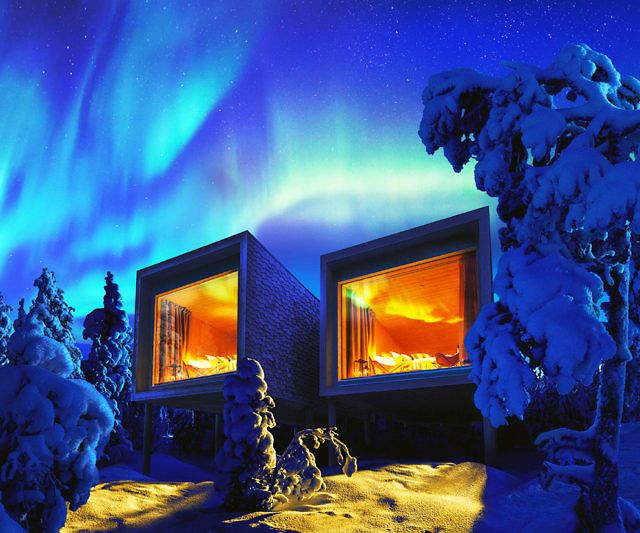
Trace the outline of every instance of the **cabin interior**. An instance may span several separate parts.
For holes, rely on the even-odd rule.
[[[478,276],[475,250],[467,250],[409,264],[342,281],[338,284],[339,298],[338,334],[340,339],[338,363],[340,380],[438,369],[469,365],[463,341],[478,312]]]
[[[154,357],[153,380],[154,385],[231,372],[236,369],[237,356],[238,286],[238,270],[226,272],[155,296],[154,347]]]

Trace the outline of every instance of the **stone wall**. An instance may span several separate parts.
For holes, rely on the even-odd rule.
[[[270,395],[298,403],[301,409],[319,400],[319,300],[310,292],[252,236],[248,233],[247,252],[247,299],[245,333],[245,354],[260,361],[263,367]]]

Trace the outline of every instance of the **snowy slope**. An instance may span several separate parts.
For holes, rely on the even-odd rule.
[[[136,472],[113,466],[107,478],[119,475],[136,481],[112,481],[95,486],[89,503],[68,517],[64,532],[128,530],[186,532],[199,531],[300,531],[313,533],[382,531],[407,532],[441,531],[454,532],[474,531],[496,533],[519,531],[528,532],[563,533],[574,530],[576,523],[571,511],[578,494],[574,487],[558,483],[554,484],[551,491],[543,491],[531,472],[516,476],[484,465],[468,462],[459,464],[400,464],[366,467],[350,478],[343,475],[325,476],[327,490],[311,499],[287,505],[276,512],[223,514],[214,512],[209,505],[214,491],[212,482],[168,482],[146,481]],[[623,426],[621,449],[621,495],[640,505],[640,458],[636,452],[640,443],[640,422]],[[157,477],[174,480],[179,467],[177,459],[154,457],[154,468],[158,467]],[[185,480],[192,473],[198,481],[205,473],[190,465],[184,465]]]

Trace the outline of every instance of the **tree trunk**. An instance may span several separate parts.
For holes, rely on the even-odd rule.
[[[594,426],[598,442],[595,459],[595,480],[582,494],[579,503],[579,511],[584,521],[597,531],[625,531],[618,505],[618,453],[620,437],[620,427],[623,409],[626,365],[631,358],[628,346],[628,312],[629,268],[626,262],[621,271],[612,270],[613,285],[609,291],[610,303],[608,321],[608,330],[617,346],[616,353],[612,359],[604,363],[600,377],[597,402],[597,408]]]

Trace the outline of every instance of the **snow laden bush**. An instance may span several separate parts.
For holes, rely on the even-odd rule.
[[[598,389],[594,421],[584,432],[563,428],[540,434],[536,443],[548,454],[546,483],[557,478],[580,485],[581,494],[577,510],[584,530],[639,530],[639,515],[629,503],[618,498],[618,451],[627,362],[640,356],[638,304],[640,252],[640,164],[637,160],[640,137],[640,82],[634,77],[620,75],[608,58],[584,45],[568,45],[549,67],[541,68],[519,63],[506,63],[511,72],[500,79],[462,68],[431,76],[423,95],[424,111],[419,133],[428,153],[434,154],[440,147],[456,172],[473,159],[476,186],[498,200],[498,214],[505,224],[499,233],[503,253],[494,285],[499,300],[483,308],[465,341],[473,363],[471,378],[478,384],[475,403],[494,425],[505,424],[509,416],[522,417],[540,380],[565,395],[590,384],[597,373]]]
[[[326,442],[333,446],[337,459],[337,463],[342,466],[343,473],[349,477],[357,471],[357,461],[350,454],[346,444],[339,440],[336,428],[315,428],[298,431],[283,454],[279,456],[272,476],[273,484],[275,491],[274,498],[283,504],[291,497],[300,500],[326,488],[319,469],[316,464],[315,456],[305,441],[310,441],[312,448],[317,449]]]
[[[253,359],[243,358],[238,362],[237,373],[225,377],[223,393],[225,401],[223,430],[225,438],[223,446],[216,456],[215,489],[222,499],[222,504],[226,509],[269,510],[274,503],[270,485],[271,474],[276,464],[276,454],[273,444],[273,437],[269,429],[275,427],[275,420],[271,410],[275,406],[272,398],[267,395],[267,385],[264,379],[264,373],[259,363]]]
[[[75,367],[72,357],[63,344],[45,335],[42,318],[47,312],[43,304],[36,303],[29,313],[24,316],[22,327],[13,334],[8,343],[8,350],[13,364],[0,367],[0,490],[0,502],[10,517],[28,531],[56,532],[64,525],[68,506],[74,511],[88,500],[91,487],[97,480],[96,460],[108,438],[113,425],[113,415],[104,398],[88,383],[81,379],[68,379]]]
[[[132,445],[127,432],[122,423],[122,412],[129,400],[132,373],[131,368],[132,334],[126,313],[123,308],[122,300],[118,285],[113,280],[113,273],[107,272],[104,289],[103,307],[95,309],[87,315],[84,321],[83,339],[91,339],[92,346],[87,359],[83,366],[84,375],[96,388],[108,402],[114,415],[114,426],[100,461],[105,464],[115,463],[127,457],[132,451]]]
[[[333,446],[345,474],[352,475],[357,469],[356,459],[350,455],[346,445],[338,440],[335,428],[323,429],[307,429],[297,433],[283,455],[277,457],[273,444],[273,437],[270,431],[276,424],[272,411],[274,407],[273,399],[267,395],[267,385],[261,365],[251,358],[243,358],[238,363],[237,373],[227,376],[224,383],[224,429],[225,441],[216,458],[215,488],[223,508],[231,510],[269,510],[293,496],[300,499],[324,488],[324,484],[313,454],[305,442],[307,438],[315,449],[325,442]]]

